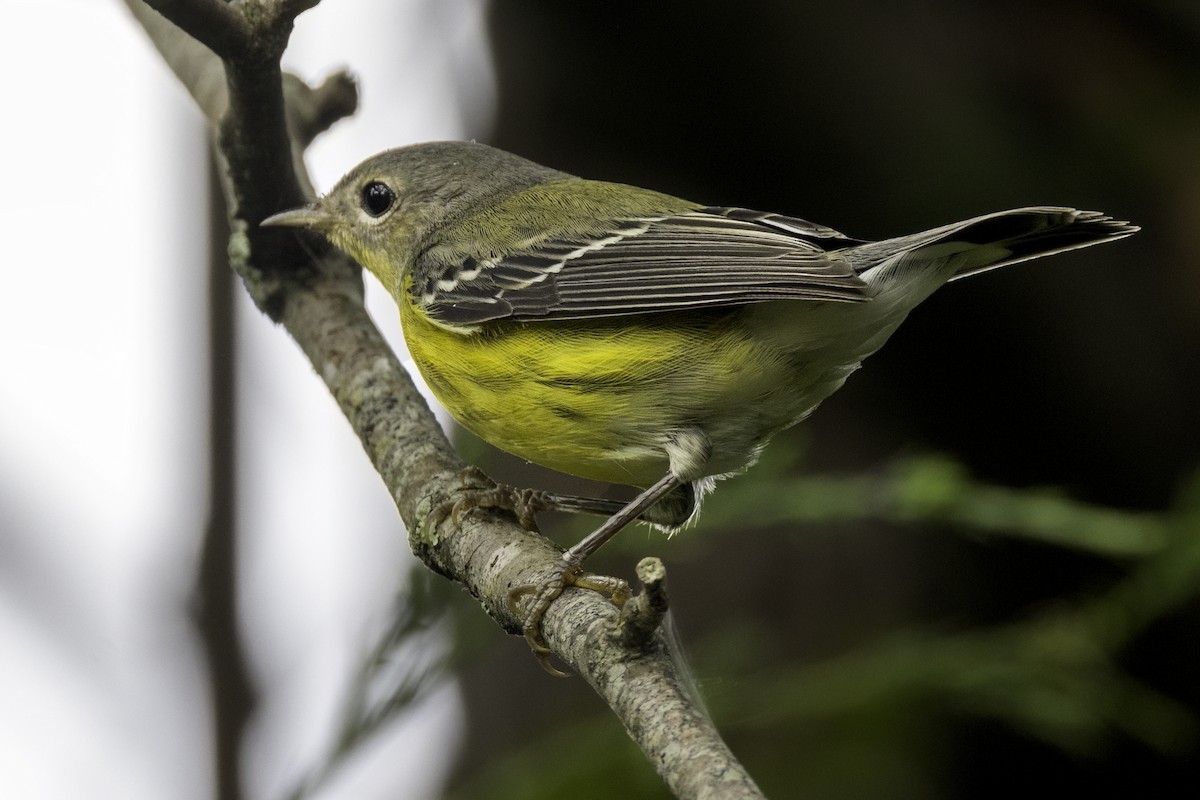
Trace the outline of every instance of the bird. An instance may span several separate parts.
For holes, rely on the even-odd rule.
[[[641,490],[630,503],[540,492],[537,507],[600,513],[608,519],[565,553],[542,583],[514,587],[509,598],[531,648],[550,673],[541,619],[566,586],[577,585],[625,598],[624,581],[582,574],[584,560],[635,519],[673,530],[687,523],[717,479],[741,473],[754,463],[773,435],[805,419],[883,344],[916,306],[945,283],[1036,258],[1125,238],[1139,227],[1101,213],[1059,206],[1032,206],[985,214],[916,233],[873,242],[795,217],[734,206],[708,205],[625,184],[579,178],[481,143],[446,141],[389,149],[356,165],[320,200],[267,217],[261,225],[308,229],[321,235],[375,276],[397,303],[406,347],[433,393],[459,423],[501,450],[556,471]]]

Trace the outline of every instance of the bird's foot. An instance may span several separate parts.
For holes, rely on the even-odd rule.
[[[523,619],[522,628],[524,637],[534,655],[545,671],[556,677],[568,677],[568,673],[561,671],[549,662],[549,657],[552,653],[542,633],[542,621],[549,608],[568,586],[591,590],[608,596],[616,606],[620,607],[631,597],[631,591],[627,582],[619,578],[597,575],[583,575],[579,564],[565,554],[559,558],[551,575],[540,584],[527,584],[515,587],[509,593],[507,602],[510,612]],[[521,602],[527,596],[531,597],[523,616],[520,608]]]
[[[544,492],[532,489],[524,489],[496,483],[477,467],[468,466],[459,473],[459,483],[449,500],[431,512],[431,527],[436,527],[449,518],[453,524],[458,524],[465,513],[472,508],[490,508],[507,510],[513,513],[522,527],[531,531],[537,531],[535,515],[540,512],[554,507],[546,500]]]

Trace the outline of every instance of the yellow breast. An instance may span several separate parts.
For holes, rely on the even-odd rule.
[[[670,431],[697,425],[722,442],[722,450],[736,462],[721,471],[742,467],[766,432],[754,409],[773,405],[765,395],[781,388],[779,354],[765,350],[736,324],[736,311],[695,315],[674,314],[581,321],[492,322],[473,333],[454,332],[431,323],[402,292],[401,321],[409,350],[431,389],[457,421],[488,442],[515,455],[559,471],[608,482],[647,486],[662,477],[669,468],[663,442]]]

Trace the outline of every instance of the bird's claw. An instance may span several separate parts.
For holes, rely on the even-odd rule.
[[[522,633],[533,654],[545,671],[556,677],[568,677],[568,673],[561,671],[548,661],[552,651],[542,634],[542,621],[549,608],[568,586],[596,591],[606,595],[620,608],[629,598],[632,593],[627,582],[618,578],[596,575],[582,575],[580,566],[564,557],[560,558],[550,576],[540,584],[524,584],[513,588],[508,594],[507,605],[512,614],[522,619]],[[532,596],[523,615],[520,609],[521,601],[528,596]]]
[[[537,531],[535,516],[538,512],[549,509],[543,493],[537,490],[518,488],[496,483],[477,467],[468,466],[459,473],[459,483],[449,499],[431,512],[430,521],[433,527],[437,527],[448,518],[456,526],[471,508],[493,508],[511,511],[525,530]]]

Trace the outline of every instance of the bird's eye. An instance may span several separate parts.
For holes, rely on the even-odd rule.
[[[379,217],[391,208],[397,198],[394,191],[384,183],[375,181],[365,185],[361,194],[361,204],[364,211],[372,217]]]

